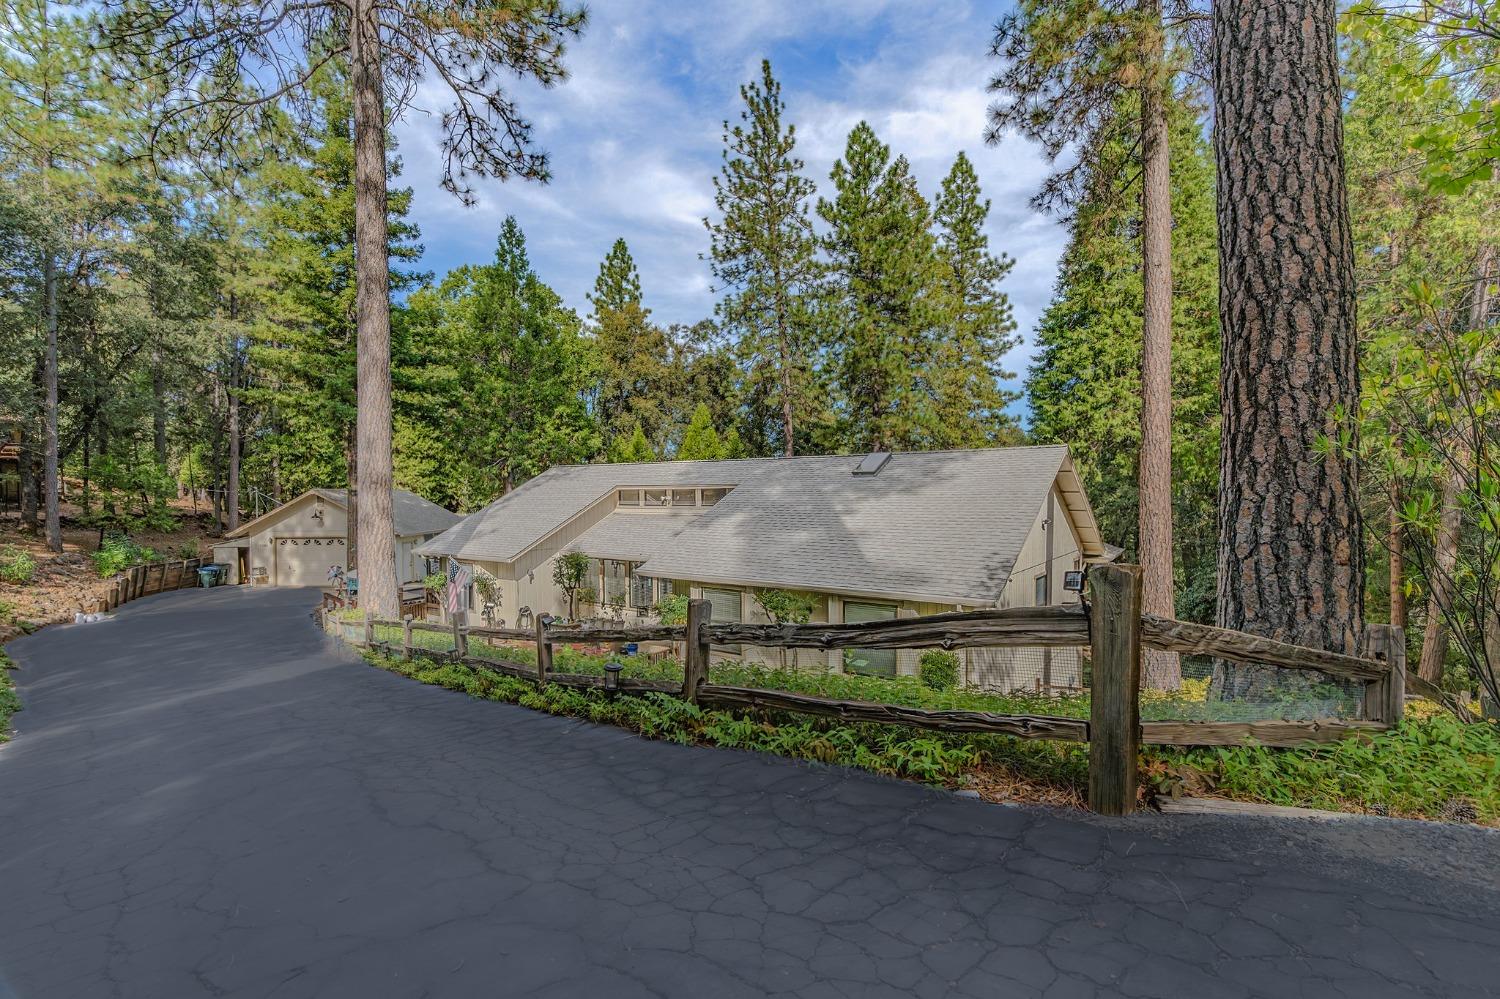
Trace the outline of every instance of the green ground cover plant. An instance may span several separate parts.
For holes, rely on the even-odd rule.
[[[100,578],[110,578],[130,566],[138,564],[160,562],[165,557],[153,549],[143,546],[126,536],[117,534],[106,535],[101,545],[91,556],[96,571]]]
[[[949,735],[895,725],[851,724],[789,712],[704,709],[664,694],[606,696],[602,692],[549,685],[539,691],[531,681],[488,672],[474,666],[419,658],[410,662],[371,651],[365,658],[384,669],[475,696],[624,727],[652,739],[759,751],[833,764],[950,787],[1003,788],[1002,795],[1050,801],[1080,801],[1088,788],[1086,744],[1017,739],[1000,735]],[[1188,749],[1149,746],[1141,753],[1144,785],[1162,795],[1186,790],[1250,801],[1408,817],[1500,824],[1500,729],[1490,723],[1462,724],[1442,713],[1415,712],[1396,729],[1370,737],[1293,749],[1254,747]],[[1007,706],[1011,711],[1026,705],[1046,714],[1088,713],[1086,698],[1009,698],[963,690],[933,691],[915,678],[888,680],[730,664],[711,669],[713,683],[775,688],[931,707]],[[558,672],[589,673],[601,670],[606,658],[559,648],[554,664]],[[676,663],[626,659],[627,673],[651,679],[681,678]],[[508,661],[525,662],[526,649],[505,648]]]
[[[34,580],[37,566],[35,559],[28,551],[17,546],[7,546],[0,550],[0,581],[20,585],[28,584]]]
[[[22,708],[11,674],[17,665],[4,651],[0,649],[0,744],[8,741],[11,734],[11,717]]]

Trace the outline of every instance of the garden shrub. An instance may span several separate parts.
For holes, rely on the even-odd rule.
[[[124,535],[112,534],[106,536],[102,544],[92,555],[94,566],[100,578],[108,578],[135,564],[163,561],[163,556],[154,550],[141,545]]]
[[[0,553],[0,581],[21,585],[28,584],[35,578],[36,562],[33,556],[25,549],[15,546],[6,546]]]
[[[927,650],[922,653],[919,660],[919,678],[922,685],[933,691],[948,691],[957,687],[959,664],[958,656],[952,652],[941,650]]]

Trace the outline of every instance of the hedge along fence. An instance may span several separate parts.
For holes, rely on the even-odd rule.
[[[110,589],[96,602],[96,609],[100,612],[112,610],[120,605],[147,595],[198,585],[197,570],[210,561],[202,557],[191,559],[138,564],[125,569],[111,581]]]
[[[1140,567],[1105,564],[1089,571],[1089,601],[1084,605],[983,610],[853,624],[714,624],[708,600],[690,600],[686,624],[630,626],[559,624],[542,615],[533,629],[463,627],[414,621],[363,621],[363,645],[396,653],[393,642],[376,640],[376,627],[402,629],[401,654],[408,659],[421,650],[413,638],[418,631],[451,635],[451,650],[440,653],[479,668],[537,682],[635,693],[663,692],[709,706],[767,709],[827,716],[851,722],[899,724],[949,733],[989,733],[1090,743],[1089,806],[1107,815],[1125,815],[1136,807],[1139,750],[1142,743],[1184,746],[1259,744],[1269,746],[1294,746],[1389,728],[1402,717],[1405,674],[1402,630],[1379,624],[1366,629],[1365,658],[1312,649],[1234,631],[1142,614]],[[836,699],[786,691],[708,683],[710,647],[734,644],[778,648],[867,649],[1091,646],[1092,678],[1089,719],[930,709],[874,702]],[[1247,663],[1310,671],[1365,684],[1362,721],[1141,722],[1138,703],[1144,647]],[[682,682],[553,672],[554,644],[673,641],[686,647]],[[469,639],[530,642],[536,647],[536,666],[470,657]]]

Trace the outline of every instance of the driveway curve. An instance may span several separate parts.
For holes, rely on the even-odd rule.
[[[1482,830],[1377,820],[1318,822],[1145,815],[1122,821],[974,802],[919,786],[763,756],[648,742],[618,730],[468,698],[372,669],[329,644],[310,622],[307,591],[224,588],[166,594],[127,605],[111,621],[54,628],[11,644],[25,706],[0,757],[0,997],[31,997],[910,996],[1181,997],[1486,996],[1500,988],[1500,837]]]

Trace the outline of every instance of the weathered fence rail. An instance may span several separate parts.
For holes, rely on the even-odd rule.
[[[208,560],[200,558],[139,564],[128,567],[110,581],[110,586],[102,597],[95,601],[96,610],[102,612],[114,609],[122,604],[144,596],[198,585],[197,570]]]
[[[392,643],[375,641],[376,627],[402,629],[401,655],[409,659],[416,653],[443,655],[479,668],[544,684],[670,694],[708,705],[805,713],[859,722],[898,724],[951,733],[992,733],[1020,737],[1088,742],[1090,749],[1090,808],[1105,814],[1126,814],[1135,808],[1139,748],[1143,743],[1182,746],[1223,746],[1253,743],[1282,747],[1325,742],[1386,729],[1400,718],[1404,694],[1404,639],[1399,628],[1372,625],[1365,634],[1364,657],[1317,650],[1229,630],[1142,613],[1140,569],[1136,566],[1108,565],[1091,570],[1089,602],[1082,606],[997,609],[851,624],[760,625],[710,623],[708,601],[690,600],[685,625],[568,625],[540,615],[532,629],[466,627],[414,621],[365,621],[365,644],[397,650]],[[710,684],[707,673],[711,646],[738,644],[777,648],[840,649],[1047,647],[1089,646],[1092,672],[1090,718],[927,709],[894,704],[837,699],[779,690]],[[1362,720],[1207,722],[1139,720],[1142,649],[1147,648],[1215,657],[1228,661],[1303,670],[1366,684]],[[683,644],[684,679],[680,682],[553,672],[554,644],[666,642]],[[527,643],[535,647],[536,666],[469,655],[471,639]],[[415,631],[451,635],[452,648],[434,653],[414,644]]]

